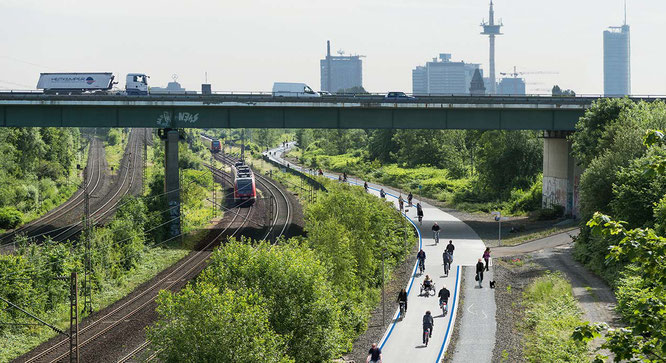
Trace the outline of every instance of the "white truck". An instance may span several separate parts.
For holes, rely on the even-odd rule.
[[[84,93],[105,94],[112,94],[111,90],[117,82],[114,82],[114,75],[109,72],[103,72],[99,73],[41,73],[36,89],[41,89],[48,94],[80,94]],[[138,73],[131,73],[126,75],[125,94],[130,95],[146,95],[149,93],[147,80],[149,76]]]
[[[274,97],[321,97],[321,95],[310,88],[307,84],[303,83],[296,83],[278,82],[274,82],[272,93]]]

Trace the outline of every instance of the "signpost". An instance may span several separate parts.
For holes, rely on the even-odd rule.
[[[501,211],[494,211],[491,213],[494,217],[495,221],[499,222],[498,223],[498,246],[501,246],[501,224],[502,220],[506,220],[506,217],[502,217],[501,215]]]

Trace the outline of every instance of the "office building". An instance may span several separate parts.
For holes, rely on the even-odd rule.
[[[525,82],[523,78],[513,77],[507,77],[501,79],[498,85],[497,90],[497,94],[506,95],[526,95],[526,86]]]
[[[333,93],[354,87],[362,87],[362,64],[361,55],[350,55],[344,56],[341,50],[339,56],[332,56],[330,50],[330,41],[327,41],[327,53],[325,59],[320,60],[321,90]]]
[[[625,10],[625,24],[619,27],[611,27],[603,33],[604,57],[604,94],[608,96],[619,96],[631,94],[630,46],[630,28],[626,23],[626,8]]]
[[[457,62],[451,61],[451,54],[445,53],[439,54],[439,60],[436,58],[422,66],[418,66],[412,70],[412,93],[424,95],[429,94],[441,95],[446,94],[469,94],[470,85],[473,77],[476,70],[481,68],[479,64],[472,64],[461,61]]]

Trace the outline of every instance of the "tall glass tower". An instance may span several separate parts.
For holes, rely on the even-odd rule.
[[[626,21],[626,4],[625,6],[625,12],[624,25],[617,27],[610,27],[604,33],[604,94],[607,96],[619,96],[631,94],[630,46],[630,28]]]

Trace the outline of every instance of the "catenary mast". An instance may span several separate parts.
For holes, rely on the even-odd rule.
[[[489,69],[490,85],[489,94],[496,94],[495,60],[495,35],[502,35],[500,29],[503,25],[500,20],[499,24],[495,24],[494,15],[493,0],[490,1],[489,16],[489,21],[487,22],[483,21],[481,25],[484,31],[480,34],[484,35],[488,35],[490,44],[489,53]]]

